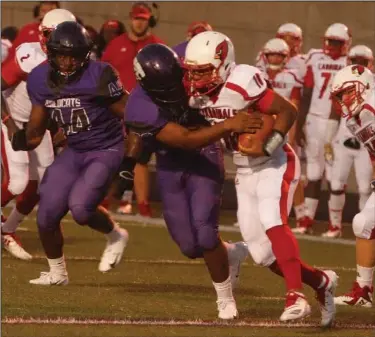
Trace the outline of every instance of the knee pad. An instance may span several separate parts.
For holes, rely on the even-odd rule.
[[[273,253],[272,248],[271,242],[268,240],[263,241],[265,242],[255,242],[247,243],[248,245],[249,252],[253,259],[255,264],[267,267],[271,265],[276,259]]]
[[[201,249],[197,246],[193,244],[190,244],[182,243],[180,244],[179,245],[180,251],[181,251],[183,255],[191,259],[194,259],[203,257],[203,250]]]
[[[324,169],[324,162],[323,164],[319,163],[319,161],[315,159],[313,159],[307,161],[306,170],[306,175],[308,180],[311,181],[317,181],[321,179],[323,175]]]
[[[353,220],[352,224],[354,235],[359,238],[366,239],[372,239],[375,233],[374,228],[375,230],[375,216],[374,214],[370,214],[370,212],[363,211],[357,214],[356,214]]]
[[[219,237],[218,232],[216,228],[214,228],[210,225],[205,224],[198,227],[198,234],[197,232],[198,239],[198,243],[199,247],[203,250],[212,250],[216,248],[218,246],[219,242]]]
[[[54,231],[60,224],[60,221],[63,215],[61,216],[55,212],[57,210],[52,207],[44,207],[42,203],[41,207],[38,208],[37,213],[37,222],[38,230],[42,232],[50,231]]]
[[[14,195],[20,195],[25,190],[27,185],[28,185],[29,179],[29,175],[28,168],[25,169],[20,167],[19,169],[16,169],[11,172],[10,173],[10,174],[8,185],[8,191]]]
[[[86,207],[87,206],[81,205],[74,205],[76,206],[71,206],[70,209],[72,216],[75,222],[82,226],[87,225],[91,217],[95,214],[96,208],[91,210]]]
[[[330,181],[330,186],[332,193],[336,192],[337,191],[344,191],[345,187],[345,183],[339,180],[335,180],[335,179]]]

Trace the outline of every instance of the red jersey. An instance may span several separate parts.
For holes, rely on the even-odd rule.
[[[109,63],[118,71],[121,81],[125,90],[129,92],[135,87],[136,83],[136,79],[133,68],[133,61],[139,50],[149,44],[156,43],[164,43],[161,39],[156,36],[151,34],[144,39],[143,40],[135,41],[130,40],[127,33],[124,33],[114,39],[109,43],[104,51],[103,55],[101,60]]]

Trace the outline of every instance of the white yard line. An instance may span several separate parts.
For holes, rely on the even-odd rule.
[[[150,264],[173,265],[204,265],[204,261],[200,260],[185,260],[163,259],[128,259],[124,258],[123,261],[125,263]],[[101,258],[93,256],[73,256],[65,255],[65,259],[68,261],[90,261],[99,262]],[[314,266],[315,268],[327,270],[333,270],[340,271],[353,272],[357,270],[355,268],[351,268],[339,266]],[[257,265],[250,262],[244,262],[241,266],[263,267]],[[33,255],[33,259],[40,259],[44,260],[47,258],[43,255],[37,255]],[[4,258],[13,258],[7,252],[1,256]]]
[[[164,219],[160,218],[147,218],[137,215],[117,215],[113,215],[115,220],[123,222],[125,227],[127,226],[142,227],[149,227],[162,228],[166,227]],[[306,235],[294,234],[297,239],[304,241],[333,244],[343,245],[350,246],[355,246],[355,241],[350,239],[342,239],[338,238],[334,239],[330,238],[325,238],[317,236]],[[219,228],[221,232],[239,233],[240,229],[231,225],[220,225]],[[64,218],[61,223],[76,223],[71,219]],[[30,217],[29,220],[35,221],[35,217]],[[27,231],[27,228],[21,227],[23,231]]]
[[[1,322],[4,324],[12,324],[16,325],[21,324],[35,324],[58,325],[118,325],[122,326],[126,325],[143,326],[192,326],[201,327],[203,326],[212,327],[216,326],[221,327],[243,327],[276,328],[316,328],[320,325],[313,323],[290,323],[288,324],[275,321],[262,320],[249,322],[250,321],[235,321],[231,322],[215,321],[189,320],[125,320],[88,319],[64,318],[47,319],[41,318],[4,317]],[[354,323],[337,323],[335,328],[344,329],[352,329],[356,330],[367,329],[375,329],[375,324],[370,325]]]

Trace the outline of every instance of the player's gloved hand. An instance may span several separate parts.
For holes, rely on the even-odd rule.
[[[240,133],[255,133],[257,130],[262,128],[263,124],[262,119],[256,116],[249,114],[247,110],[240,110],[235,116],[225,120],[225,128],[229,131]]]
[[[20,130],[19,130],[12,135],[11,141],[12,147],[14,151],[26,151],[30,150],[28,148],[26,136],[26,129],[22,129]]]
[[[325,160],[328,165],[332,165],[333,163],[334,157],[334,153],[332,145],[330,143],[326,143],[324,146],[324,156]]]

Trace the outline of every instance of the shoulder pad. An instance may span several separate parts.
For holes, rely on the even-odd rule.
[[[42,50],[39,42],[35,42],[31,43],[24,43],[19,46],[16,50],[16,55],[15,55],[17,62],[22,70],[26,73],[30,73],[33,68],[34,68],[46,60],[46,54]]]

